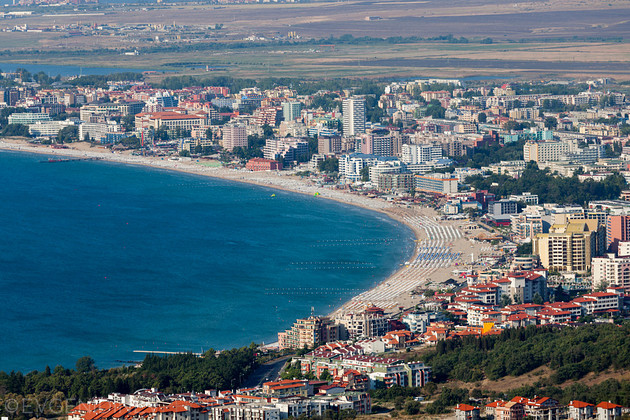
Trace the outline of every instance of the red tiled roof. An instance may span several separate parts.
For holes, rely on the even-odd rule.
[[[618,408],[622,408],[622,406],[608,402],[601,402],[595,407],[599,408],[603,408],[607,410]]]
[[[568,404],[568,405],[576,408],[584,408],[590,406],[594,406],[593,404],[585,403],[587,402],[577,401],[573,401]]]

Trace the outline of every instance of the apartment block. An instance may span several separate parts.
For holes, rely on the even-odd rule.
[[[425,144],[404,144],[402,147],[402,155],[401,160],[406,163],[415,164],[437,160],[442,158],[443,154],[441,146],[437,146]]]
[[[543,222],[541,214],[529,213],[521,213],[519,214],[511,215],[511,227],[514,238],[519,241],[524,241],[533,238],[537,235],[543,233]]]
[[[261,171],[278,170],[282,170],[282,163],[275,160],[260,158],[251,158],[246,164],[246,169],[253,171]]]
[[[378,175],[376,182],[378,191],[389,192],[402,192],[409,193],[414,187],[414,175],[411,173],[383,173]]]
[[[341,325],[340,335],[352,339],[361,337],[365,337],[369,338],[382,336],[389,331],[389,325],[388,320],[384,315],[383,309],[376,307],[368,307],[361,311],[352,313],[346,313],[335,320]]]
[[[308,155],[308,142],[300,139],[292,138],[285,138],[283,139],[267,139],[263,150],[264,158],[267,159],[278,160],[281,158],[289,162],[296,161]]]
[[[550,141],[545,141],[541,142],[527,142],[524,146],[524,162],[534,161],[538,163],[555,161],[559,161],[561,157],[569,151],[569,144],[564,142]]]
[[[8,124],[22,124],[24,125],[35,124],[36,122],[51,121],[51,116],[47,113],[30,113],[14,113],[8,116]]]
[[[457,193],[458,189],[458,178],[453,176],[452,174],[434,173],[428,173],[430,174],[419,175],[415,175],[415,187],[417,191],[420,191],[447,195],[450,194]]]
[[[564,225],[555,225],[550,228],[550,232],[545,234],[538,234],[533,241],[533,252],[540,257],[541,264],[547,269],[555,271],[565,271],[583,273],[591,270],[591,258],[597,255],[597,221],[588,221],[577,223],[572,221]]]
[[[318,345],[331,341],[336,341],[339,337],[339,326],[334,324],[329,318],[314,317],[313,316],[303,319],[298,319],[291,328],[283,332],[278,333],[279,348],[284,349],[289,348],[293,349],[312,348]]]
[[[222,142],[223,148],[229,151],[233,151],[233,149],[237,147],[241,147],[246,148],[248,145],[247,130],[245,126],[241,125],[233,125],[231,126],[224,126],[222,130]]]
[[[609,252],[618,252],[619,242],[626,242],[630,241],[630,215],[608,215],[606,221],[606,246]]]
[[[334,154],[341,153],[342,149],[342,143],[341,136],[333,135],[318,135],[318,154]]]
[[[593,288],[597,289],[604,285],[608,286],[621,287],[628,293],[630,293],[630,257],[617,257],[613,254],[607,254],[606,256],[594,258],[592,260],[592,267],[593,279],[592,277]]]
[[[290,101],[286,102],[283,102],[282,105],[283,117],[285,121],[292,121],[300,118],[301,114],[302,104],[297,101]]]
[[[343,135],[347,137],[365,133],[366,123],[366,107],[365,98],[355,97],[344,99],[342,103],[343,123]]]

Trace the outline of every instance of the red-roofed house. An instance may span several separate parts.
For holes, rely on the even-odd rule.
[[[520,420],[524,418],[525,413],[523,404],[518,402],[510,401],[502,404],[498,404],[495,408],[495,420]]]
[[[535,398],[527,400],[524,404],[525,411],[528,417],[535,419],[558,420],[562,413],[562,407],[560,406],[558,401],[547,397],[535,397]]]
[[[597,420],[611,420],[616,419],[621,417],[621,412],[622,406],[608,402],[602,402],[597,405]]]
[[[571,312],[565,311],[554,310],[550,308],[542,308],[537,314],[541,324],[559,324],[568,323],[571,319]]]
[[[620,302],[619,295],[613,293],[601,292],[593,292],[595,293],[586,294],[573,300],[572,302],[581,306],[583,310],[583,315],[591,315],[599,313],[602,313],[619,310]]]
[[[538,319],[534,316],[526,314],[527,313],[519,313],[513,314],[507,316],[504,321],[505,325],[511,328],[522,327],[530,325],[535,325]]]
[[[569,311],[571,314],[571,319],[575,320],[581,316],[582,312],[582,307],[576,303],[568,302],[555,302],[553,303],[546,303],[545,307],[563,311]]]
[[[397,349],[402,349],[413,346],[419,345],[421,343],[419,341],[412,332],[405,330],[398,330],[396,331],[391,331],[386,334],[382,338],[388,348]]]
[[[495,418],[496,414],[496,408],[506,403],[502,400],[497,400],[493,402],[486,405],[485,405],[484,409],[484,413],[487,418]]]
[[[469,286],[462,289],[459,294],[465,296],[473,296],[478,298],[483,304],[490,305],[494,305],[498,303],[499,299],[500,287],[497,285],[488,283],[486,284],[478,284]]]
[[[475,407],[467,404],[458,404],[455,409],[456,420],[479,420],[480,416],[480,411],[479,407]]]
[[[263,393],[271,396],[278,397],[284,397],[294,395],[300,395],[306,397],[308,392],[307,381],[303,380],[284,380],[280,381],[276,381],[268,382],[263,383]]]
[[[584,402],[575,400],[577,401],[571,401],[568,405],[568,414],[570,419],[575,420],[579,420],[590,419],[593,417],[594,405]]]
[[[137,114],[135,117],[135,123],[136,129],[147,129],[152,127],[155,131],[164,126],[170,131],[174,132],[178,128],[181,130],[190,130],[195,127],[207,124],[207,114],[200,112],[193,114],[186,114],[186,112],[182,110],[184,112],[179,112],[169,111],[165,112],[143,113]]]

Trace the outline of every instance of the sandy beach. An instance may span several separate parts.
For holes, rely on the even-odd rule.
[[[493,250],[489,245],[470,240],[479,233],[465,229],[469,222],[440,220],[435,210],[426,207],[401,205],[380,199],[368,197],[330,188],[323,188],[293,175],[289,172],[255,172],[207,166],[195,159],[187,158],[172,161],[167,158],[134,156],[129,153],[113,153],[107,148],[86,143],[73,143],[66,149],[54,149],[50,146],[30,144],[24,140],[0,139],[0,149],[77,158],[102,158],[108,161],[184,172],[257,185],[329,199],[383,213],[411,228],[416,236],[415,254],[389,277],[372,289],[354,297],[334,312],[333,317],[347,312],[359,310],[368,305],[376,305],[390,312],[397,312],[400,307],[409,308],[417,304],[420,298],[413,292],[425,288],[439,289],[442,283],[457,276],[452,272],[477,259],[481,254],[490,254]]]

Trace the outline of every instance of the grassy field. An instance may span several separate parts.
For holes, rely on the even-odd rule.
[[[99,53],[88,57],[71,55],[61,50],[55,55],[27,53],[2,57],[0,61],[21,63],[26,62],[37,64],[55,64],[60,63],[88,67],[117,67],[162,70],[192,75],[226,74],[242,77],[261,77],[278,76],[320,78],[345,77],[349,76],[382,78],[432,76],[465,77],[520,77],[525,78],[555,76],[584,78],[610,76],[622,80],[630,79],[630,73],[627,64],[630,57],[630,44],[616,43],[545,43],[473,45],[462,44],[424,43],[397,45],[344,45],[335,47],[311,46],[276,47],[195,52],[145,54],[137,56],[126,56],[115,52]],[[213,70],[209,72],[204,71],[207,64]]]
[[[0,56],[0,62],[119,67],[175,71],[187,74],[203,74],[206,65],[217,68],[211,73],[251,77],[280,76],[309,77],[402,77],[435,76],[462,77],[468,76],[525,78],[546,77],[564,77],[585,78],[609,76],[622,80],[630,79],[630,4],[621,0],[600,1],[554,0],[508,3],[495,0],[399,1],[384,0],[289,4],[267,4],[220,6],[111,7],[101,8],[101,14],[61,13],[37,12],[30,16],[2,22],[0,29],[20,25],[38,28],[67,24],[69,29],[88,23],[93,26],[107,24],[114,28],[137,24],[178,25],[188,34],[203,31],[216,24],[224,25],[220,31],[211,32],[212,39],[182,40],[179,28],[171,32],[148,29],[129,30],[73,36],[64,31],[33,33],[0,32],[0,44],[6,52]],[[378,43],[340,44],[334,46],[304,45],[208,49],[208,42],[233,43],[252,35],[271,37],[284,36],[289,32],[295,32],[304,39],[350,34],[356,37],[420,36],[424,38],[452,34],[456,37],[467,37],[472,42],[459,44],[433,41],[399,44]],[[154,48],[153,52],[130,57],[121,53],[136,48]],[[159,51],[178,44],[189,50]],[[480,44],[479,39],[492,38],[492,44]],[[156,35],[167,40],[157,44],[154,39]],[[379,19],[366,20],[369,15]]]

